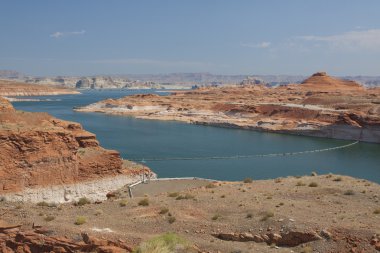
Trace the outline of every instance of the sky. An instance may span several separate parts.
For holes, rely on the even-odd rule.
[[[0,69],[10,69],[37,76],[78,75],[152,74],[182,72],[208,72],[216,74],[275,74],[308,75],[318,71],[326,71],[333,75],[380,75],[380,1],[376,0],[197,0],[67,0],[63,1],[45,0],[26,1],[22,0],[0,0]]]

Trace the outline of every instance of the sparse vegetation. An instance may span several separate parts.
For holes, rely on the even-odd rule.
[[[173,193],[168,193],[168,197],[172,197],[175,198],[179,196],[179,193],[177,192],[171,192]]]
[[[184,239],[180,237],[174,233],[168,233],[154,238],[148,241],[142,243],[137,249],[132,252],[137,253],[165,253],[176,252],[179,250],[182,252],[192,252],[190,244]]]
[[[253,216],[253,214],[252,213],[248,213],[246,216],[247,219],[251,219]]]
[[[215,221],[221,218],[221,215],[217,214],[216,214],[211,218],[214,222]]]
[[[121,200],[123,201],[119,202],[119,206],[122,207],[128,206],[127,205],[128,201],[126,200]]]
[[[83,206],[87,204],[90,204],[91,202],[88,198],[84,197],[81,198],[74,204],[78,206]]]
[[[300,181],[299,180],[296,184],[296,186],[306,186],[306,184],[304,182]]]
[[[87,221],[86,217],[82,216],[78,216],[75,221],[74,224],[77,225],[81,225],[86,223]]]
[[[336,177],[338,178],[334,178],[333,181],[338,182],[342,181],[343,179],[340,177]]]
[[[262,216],[260,220],[261,221],[266,221],[270,218],[274,217],[274,213],[271,211],[264,211],[266,212],[262,212],[261,215]]]
[[[221,195],[221,198],[225,198],[226,196],[225,195]]]
[[[348,190],[344,192],[344,195],[355,195],[355,192],[352,190]]]
[[[45,201],[40,201],[42,202],[38,202],[37,205],[37,206],[44,207],[55,207],[58,206],[54,203],[53,202],[49,203]]]
[[[242,181],[245,183],[252,183],[253,181],[253,179],[251,178],[246,178]]]
[[[104,213],[103,210],[99,209],[95,211],[95,215],[98,216],[102,215]]]
[[[207,186],[206,184],[206,188],[216,188],[217,186],[213,183],[209,183]]]
[[[180,195],[175,199],[177,200],[181,200],[192,199],[196,198],[194,196],[188,193],[184,195]]]
[[[376,209],[375,209],[373,213],[377,215],[378,214],[380,214],[380,208]]]
[[[140,206],[149,206],[149,199],[145,198],[141,200],[138,202],[139,207]]]
[[[309,187],[318,187],[318,184],[315,182],[311,182],[309,185]]]
[[[160,214],[165,214],[169,212],[169,209],[167,207],[163,207],[163,209],[162,207],[159,213]]]
[[[168,218],[168,222],[171,224],[175,222],[176,220],[177,219],[173,216],[169,216]]]

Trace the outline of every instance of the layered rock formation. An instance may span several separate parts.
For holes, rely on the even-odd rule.
[[[20,82],[11,81],[7,80],[0,80],[0,96],[37,96],[52,95],[75,94],[79,94],[79,92],[71,89],[60,88],[56,87],[51,87],[43,85],[33,85]]]
[[[139,173],[144,172],[146,168],[139,170],[130,170],[124,166],[118,151],[107,150],[101,147],[93,134],[84,130],[80,124],[57,119],[45,113],[32,113],[15,110],[8,101],[0,97],[0,194],[10,200],[49,201],[60,202],[71,201],[86,196],[92,199],[105,199],[108,192],[135,180]]]
[[[178,92],[168,96],[148,95],[139,95],[129,96],[116,100],[109,99],[77,109],[81,111],[99,112],[134,116],[139,118],[184,121],[190,123],[278,132],[333,138],[356,140],[380,143],[380,89],[366,89],[362,86],[354,82],[333,78],[322,72],[315,74],[299,85],[295,84],[271,88],[261,85],[242,85],[217,88],[213,87],[203,88],[188,92]]]

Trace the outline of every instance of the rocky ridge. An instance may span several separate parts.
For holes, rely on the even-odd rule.
[[[37,96],[54,95],[75,94],[79,94],[79,92],[75,90],[71,89],[62,88],[56,87],[52,87],[44,85],[33,85],[20,82],[5,80],[0,80],[0,96]]]
[[[117,100],[109,99],[80,108],[75,110],[134,116],[138,118],[164,120],[177,120],[195,124],[199,124],[264,131],[289,133],[293,134],[364,141],[380,143],[380,89],[367,89],[355,82],[333,78],[323,72],[319,72],[307,79],[301,84],[293,84],[271,88],[264,85],[244,85],[220,87],[212,87],[202,88],[186,92],[175,92],[168,96],[160,96],[152,94],[128,96]]]
[[[84,196],[88,196],[93,199],[104,199],[107,192],[120,187],[139,178],[139,174],[144,172],[151,173],[146,167],[129,168],[125,166],[118,152],[102,148],[97,140],[95,135],[84,130],[80,124],[61,120],[44,113],[32,113],[15,110],[8,101],[0,97],[0,194],[8,199],[21,201],[26,200],[35,202],[44,201],[64,202],[74,200]]]

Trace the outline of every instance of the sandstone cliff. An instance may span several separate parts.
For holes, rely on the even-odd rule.
[[[281,132],[304,135],[344,139],[359,140],[371,142],[380,142],[380,96],[379,89],[366,89],[357,83],[331,77],[324,73],[317,73],[300,84],[295,84],[271,88],[261,85],[243,85],[218,88],[203,88],[187,92],[178,92],[168,96],[148,95],[141,95],[129,96],[116,100],[109,99],[78,109],[80,111],[91,111],[115,114],[129,115],[141,118],[165,120],[176,120],[199,124],[204,124],[225,127],[231,127],[266,131]]]
[[[136,170],[130,170],[124,167],[118,151],[107,150],[101,147],[93,134],[84,130],[80,124],[57,119],[45,113],[32,113],[14,110],[10,103],[0,97],[0,195],[8,195],[8,199],[39,201],[44,199],[59,202],[73,200],[89,193],[94,199],[105,197],[106,193],[116,187],[120,187],[130,181],[134,181],[136,176],[146,169]],[[97,190],[97,180],[101,180],[101,188]]]
[[[5,80],[0,80],[0,96],[37,96],[52,95],[75,94],[79,94],[79,92],[71,89],[60,88],[56,87],[51,87],[43,85],[34,85],[20,82]]]

